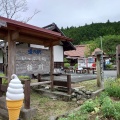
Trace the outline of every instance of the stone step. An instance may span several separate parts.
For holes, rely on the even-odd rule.
[[[7,110],[6,103],[6,98],[4,97],[0,97],[0,108]]]
[[[71,97],[71,95],[66,94],[68,93],[57,91],[53,91],[47,90],[40,88],[42,89],[36,89],[35,91],[45,96],[52,98],[56,97],[58,99],[66,101],[69,101]]]
[[[0,120],[2,119],[3,120],[9,120],[9,118],[7,110],[3,109],[0,108]]]

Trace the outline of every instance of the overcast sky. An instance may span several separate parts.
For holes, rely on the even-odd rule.
[[[28,2],[29,11],[28,11],[26,15],[31,15],[35,8],[36,9],[40,10],[40,13],[35,16],[29,23],[30,24],[41,27],[48,25],[54,22],[55,23],[57,24],[59,28],[64,27],[64,28],[72,26],[82,26],[86,24],[86,23],[89,24],[99,22],[105,22],[109,19],[112,22],[116,21],[120,21],[120,0],[27,0]]]

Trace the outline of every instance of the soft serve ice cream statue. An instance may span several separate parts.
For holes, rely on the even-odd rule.
[[[20,80],[18,79],[17,75],[13,74],[11,77],[12,80],[10,82],[7,89],[6,97],[6,101],[9,114],[9,120],[17,120],[19,118],[20,110],[22,106],[24,97],[24,93],[22,92],[24,92],[23,87],[23,85],[22,85]]]

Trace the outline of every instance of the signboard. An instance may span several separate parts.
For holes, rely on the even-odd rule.
[[[49,50],[34,48],[17,48],[16,55],[16,73],[19,74],[39,74],[37,73],[41,74],[45,74],[50,72],[50,54]]]

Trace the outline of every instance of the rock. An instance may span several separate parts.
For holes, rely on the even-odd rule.
[[[72,98],[72,101],[77,101],[77,98]]]
[[[85,102],[82,100],[78,100],[77,103],[79,105],[81,105]]]
[[[56,100],[57,100],[57,97],[55,96],[50,96],[51,99]]]
[[[90,97],[91,99],[91,95],[87,95],[88,100]]]
[[[49,120],[55,120],[55,116],[50,116]]]
[[[93,93],[90,91],[86,91],[87,96],[88,95],[91,95]]]
[[[74,96],[76,95],[74,91],[71,95]]]
[[[86,101],[86,98],[81,98],[81,100]]]
[[[72,93],[71,98],[73,98],[77,96],[75,93]]]
[[[79,91],[79,88],[74,88],[74,91]]]
[[[82,95],[77,95],[77,100],[80,100],[82,97]]]
[[[84,93],[82,91],[78,91],[78,94],[82,95]]]
[[[86,98],[87,95],[84,93],[82,95],[83,98]]]
[[[51,88],[48,86],[45,87],[46,91],[47,90]]]
[[[82,89],[81,91],[85,93],[86,91],[86,89]]]

